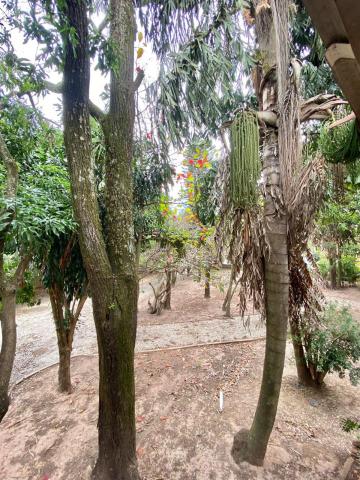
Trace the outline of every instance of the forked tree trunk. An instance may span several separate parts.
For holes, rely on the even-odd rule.
[[[236,462],[246,461],[254,465],[262,465],[276,416],[282,380],[286,347],[289,297],[288,247],[287,240],[287,216],[281,205],[273,196],[281,196],[282,189],[280,175],[280,160],[278,154],[278,134],[276,129],[266,126],[263,131],[263,153],[264,201],[264,225],[266,238],[269,248],[269,252],[264,259],[264,274],[266,325],[266,338],[265,355],[261,388],[255,415],[250,431],[242,430],[235,436],[232,453]],[[256,23],[257,36],[261,53],[263,57],[263,69],[262,88],[259,101],[263,111],[276,111],[277,106],[276,45],[276,34],[272,17],[271,10],[262,8],[257,14]]]
[[[207,266],[205,272],[205,285],[204,298],[210,298],[210,286],[211,272],[210,267]]]
[[[133,230],[132,203],[132,155],[134,115],[134,85],[133,81],[134,59],[135,21],[133,3],[128,0],[110,0],[110,33],[113,62],[110,80],[110,112],[101,119],[106,142],[106,193],[105,197],[106,215],[106,236],[101,225],[91,158],[91,140],[89,116],[89,80],[90,72],[87,6],[87,0],[66,0],[63,13],[67,20],[67,29],[73,27],[77,41],[73,46],[66,36],[64,40],[65,52],[63,97],[64,103],[64,137],[70,173],[75,216],[79,224],[80,245],[92,295],[93,311],[97,334],[99,357],[99,382],[98,457],[93,473],[93,480],[139,480],[136,456],[135,426],[134,350],[136,333],[138,288]]]
[[[16,290],[14,286],[13,288],[7,288],[3,291],[1,300],[2,304],[1,317],[1,322],[2,340],[0,356],[0,422],[8,410],[9,404],[9,396],[8,391],[15,357],[16,347],[16,340],[17,336],[16,331]]]
[[[70,308],[66,307],[64,300],[64,294],[57,285],[55,285],[49,289],[49,293],[54,321],[56,329],[59,356],[58,381],[59,391],[65,393],[71,393],[72,389],[71,378],[71,356],[74,334],[77,322],[86,299],[86,296],[82,297],[79,302],[78,307],[75,314],[73,314]]]

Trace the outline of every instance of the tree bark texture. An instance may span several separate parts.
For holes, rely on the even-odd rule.
[[[132,176],[131,172],[134,113],[134,93],[133,82],[135,23],[133,3],[129,0],[110,0],[110,34],[115,62],[111,65],[110,110],[101,123],[105,134],[106,152],[105,196],[106,214],[105,222],[106,236],[100,221],[91,155],[91,141],[89,121],[89,84],[90,70],[86,0],[67,0],[64,13],[70,26],[77,32],[77,45],[65,44],[64,85],[63,93],[64,107],[64,136],[71,180],[75,215],[80,227],[80,244],[92,295],[93,311],[97,334],[99,357],[99,382],[98,457],[92,477],[99,480],[130,480],[139,479],[136,456],[135,431],[134,349],[136,332],[138,288],[132,217]]]

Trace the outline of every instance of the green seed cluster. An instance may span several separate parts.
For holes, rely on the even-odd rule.
[[[255,204],[257,199],[257,184],[260,172],[259,143],[259,132],[257,119],[254,113],[248,112],[239,112],[233,122],[230,133],[231,150],[230,161],[230,185],[231,197],[235,207],[244,208]]]

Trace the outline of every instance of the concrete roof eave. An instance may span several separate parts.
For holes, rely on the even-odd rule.
[[[326,58],[333,71],[336,80],[350,104],[359,121],[360,119],[360,0],[302,0],[326,48]]]

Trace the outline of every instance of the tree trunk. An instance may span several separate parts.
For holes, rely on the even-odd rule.
[[[281,203],[283,199],[280,172],[278,133],[276,129],[264,126],[263,135],[264,218],[264,224],[266,240],[270,251],[264,258],[264,273],[266,328],[266,340],[264,366],[260,393],[254,419],[250,431],[242,430],[235,436],[232,453],[236,462],[246,461],[254,465],[262,465],[276,416],[282,380],[286,347],[289,297],[288,247],[287,238],[287,216]],[[262,89],[260,93],[260,107],[264,111],[277,111],[277,82],[276,67],[277,63],[276,36],[271,10],[267,9],[261,9],[256,18],[256,26],[259,45],[263,57],[264,72]]]
[[[97,480],[130,480],[139,479],[136,457],[135,401],[134,366],[134,354],[137,294],[131,296],[131,290],[137,291],[137,284],[128,284],[128,289],[118,288],[114,295],[118,298],[113,309],[108,310],[106,306],[110,299],[103,303],[98,304],[97,298],[93,300],[95,314],[97,320],[101,315],[101,307],[105,315],[101,324],[97,323],[97,331],[99,351],[99,373],[100,377],[99,390],[99,418],[98,422],[99,438],[99,450],[98,459],[93,472],[93,478]]]
[[[343,275],[342,260],[341,249],[339,245],[337,245],[336,261],[337,265],[337,283],[340,288],[343,286]]]
[[[206,267],[205,274],[205,285],[204,298],[210,298],[210,284],[211,272],[210,267]]]
[[[4,289],[1,300],[2,303],[1,318],[2,342],[0,356],[0,422],[5,415],[9,406],[9,399],[8,390],[15,357],[16,347],[16,302],[16,287]]]
[[[317,371],[315,366],[311,363],[310,362],[309,367],[313,381],[313,385],[318,388],[322,386],[324,382],[324,379],[328,372],[327,371],[323,372]]]
[[[302,345],[300,333],[297,326],[294,322],[290,322],[290,326],[293,346],[299,383],[308,386],[314,386],[314,381],[311,375],[311,373],[306,361],[303,344]]]
[[[228,288],[227,291],[222,307],[222,310],[225,311],[225,316],[227,317],[231,317],[231,302],[234,294],[235,292],[236,286],[235,284],[235,288],[233,288],[233,284],[235,279],[235,268],[232,264]]]
[[[336,257],[331,250],[330,252],[329,250],[329,254],[330,274],[330,285],[331,289],[336,289],[338,285],[337,282],[337,278],[338,278],[337,274]]]
[[[59,391],[65,393],[72,393],[71,374],[70,370],[71,362],[71,357],[73,338],[78,317],[78,315],[73,315],[68,308],[64,316],[64,309],[66,309],[64,302],[64,294],[56,284],[53,287],[49,289],[49,293],[56,330],[59,356],[58,379],[58,383]],[[84,301],[80,300],[83,305]]]
[[[133,3],[128,0],[110,0],[110,35],[112,46],[113,65],[110,78],[110,111],[101,122],[104,131],[106,147],[105,200],[106,213],[105,218],[106,236],[103,231],[100,219],[91,156],[91,140],[89,116],[89,79],[90,73],[87,6],[86,0],[67,0],[64,11],[68,24],[76,32],[77,40],[75,45],[64,39],[65,51],[63,96],[64,102],[64,139],[71,180],[75,217],[79,224],[80,245],[90,285],[97,336],[99,356],[99,382],[98,457],[93,473],[93,480],[139,480],[136,457],[135,428],[134,351],[136,332],[138,286],[136,270],[132,209],[132,155],[134,112],[134,88],[133,83],[135,24]]]
[[[71,348],[68,344],[60,343],[58,339],[59,357],[58,382],[59,386],[59,391],[62,392],[71,393],[72,389],[70,368],[71,360]]]
[[[172,286],[175,286],[177,278],[177,274],[176,270],[173,270],[171,276],[171,282]]]
[[[269,438],[272,430],[276,415],[282,379],[285,356],[287,332],[288,310],[289,284],[287,243],[287,226],[286,215],[280,212],[276,214],[272,198],[266,194],[265,205],[265,221],[266,235],[270,253],[268,258],[265,258],[265,288],[266,328],[266,341],[264,365],[261,388],[255,415],[250,431],[242,430],[235,436],[232,453],[236,462],[246,461],[254,465],[262,465],[265,455]],[[267,132],[267,140],[264,146],[264,161],[265,171],[269,182],[269,175],[278,172],[279,160],[276,153],[276,132]]]
[[[16,289],[19,283],[23,280],[23,276],[30,260],[30,257],[22,257],[14,275],[12,279],[7,279],[4,268],[4,257],[6,238],[9,231],[16,212],[15,208],[18,182],[18,167],[16,161],[9,152],[4,137],[0,134],[0,158],[6,169],[6,175],[4,184],[2,186],[2,192],[5,208],[0,213],[3,218],[0,236],[0,293],[2,305],[0,315],[2,335],[2,341],[0,355],[0,423],[7,411],[9,406],[9,399],[8,390],[15,357],[16,347]]]
[[[172,280],[172,272],[170,269],[166,269],[166,289],[164,303],[164,309],[167,310],[171,310],[171,300]]]

